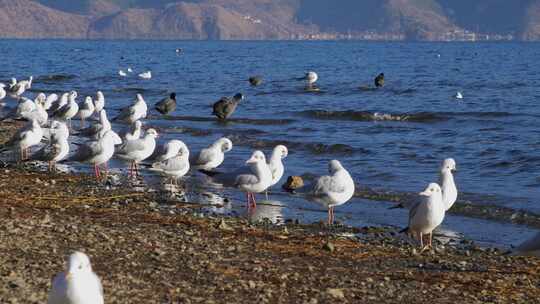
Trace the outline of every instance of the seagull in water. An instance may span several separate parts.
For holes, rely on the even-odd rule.
[[[80,146],[75,155],[68,159],[68,161],[77,161],[94,165],[94,170],[95,176],[98,181],[101,179],[101,171],[100,166],[105,164],[105,174],[104,178],[106,178],[107,172],[107,163],[113,155],[115,151],[114,146],[122,143],[122,141],[118,135],[113,131],[109,130],[100,138],[96,141],[91,141]]]
[[[190,167],[189,160],[189,150],[183,142],[179,140],[172,140],[167,143],[168,150],[166,156],[172,154],[172,156],[167,157],[161,161],[153,162],[151,170],[161,172],[171,178],[171,184],[176,184],[177,179],[182,177],[188,172]]]
[[[75,91],[71,91],[69,95],[69,99],[68,104],[59,109],[53,113],[53,117],[56,119],[65,120],[63,121],[68,121],[69,126],[71,127],[71,119],[76,116],[79,110],[79,107],[76,101],[77,94]]]
[[[218,101],[214,103],[213,108],[213,113],[211,113],[221,120],[225,120],[229,118],[233,114],[237,107],[240,102],[245,98],[243,94],[239,93],[231,98],[227,97],[223,97]]]
[[[146,131],[145,135],[142,139],[130,140],[126,141],[123,145],[118,148],[117,155],[119,158],[130,161],[130,166],[128,172],[128,177],[136,177],[139,175],[138,168],[138,163],[146,159],[152,155],[155,149],[156,145],[156,139],[158,136],[157,130],[151,128]]]
[[[170,94],[170,96],[163,99],[157,103],[156,102],[155,108],[157,111],[163,115],[167,115],[175,110],[176,108],[177,103],[176,98],[176,92],[175,94],[174,92]]]
[[[79,252],[75,252],[68,258],[67,271],[57,274],[52,282],[52,288],[48,296],[47,304],[104,304],[103,290],[101,282],[99,278],[92,270],[89,258],[86,254]]]
[[[374,80],[374,83],[377,88],[385,86],[384,85],[384,81],[385,83],[384,77],[384,73],[380,73]]]
[[[214,142],[213,144],[208,147],[203,149],[198,153],[193,155],[190,161],[193,168],[200,170],[207,171],[211,171],[219,166],[223,163],[225,155],[224,154],[232,149],[233,146],[232,141],[227,138],[223,137]]]
[[[442,192],[442,196],[445,208],[445,212],[449,210],[457,200],[458,192],[457,188],[455,184],[453,174],[456,170],[456,161],[452,158],[448,158],[443,161],[440,170],[440,183]]]
[[[120,112],[113,120],[114,121],[118,120],[130,124],[140,119],[146,118],[147,114],[147,109],[148,111],[147,105],[143,98],[141,94],[137,94],[135,102],[132,105],[122,109]]]
[[[58,95],[54,93],[47,96],[45,101],[44,108],[47,112],[51,108],[54,103],[58,101],[59,98]]]
[[[51,122],[50,139],[49,144],[45,146],[38,151],[33,155],[32,154],[32,159],[43,161],[47,161],[49,163],[48,170],[52,171],[56,169],[56,163],[61,161],[65,159],[70,151],[70,147],[68,141],[69,134],[69,130],[67,126],[64,122],[56,121]]]
[[[251,76],[253,77],[249,77],[248,82],[253,86],[258,86],[262,84],[263,80],[261,76]]]
[[[351,199],[355,191],[355,185],[353,180],[349,173],[341,164],[338,160],[331,160],[328,165],[329,175],[318,178],[313,185],[308,195],[308,198],[317,202],[328,208],[328,224],[331,225],[334,223],[334,208],[345,203]]]
[[[122,77],[126,77],[127,75],[127,73],[125,71],[121,70],[119,70],[118,73],[118,75]]]
[[[144,80],[148,80],[152,78],[152,74],[151,71],[145,71],[147,72],[140,73],[138,76],[139,78]]]
[[[272,175],[272,181],[270,187],[276,185],[281,179],[284,173],[284,166],[282,160],[288,156],[288,149],[283,145],[277,145],[274,149],[269,161],[268,160],[268,165],[271,171]],[[268,200],[267,190],[266,196]]]
[[[432,248],[432,231],[436,228],[443,222],[445,214],[445,207],[440,186],[436,183],[430,183],[424,191],[419,193],[422,199],[422,200],[415,205],[409,212],[409,226],[400,232],[406,232],[410,234],[420,242],[420,246],[422,251],[428,248]],[[428,244],[424,247],[423,235],[429,234]]]
[[[272,174],[266,162],[266,158],[263,152],[258,150],[253,152],[251,158],[246,161],[246,165],[249,165],[252,172],[252,174],[242,174],[237,176],[235,182],[235,186],[242,191],[246,193],[248,210],[256,209],[256,204],[255,193],[263,193],[271,185],[272,179]]]
[[[457,99],[463,99],[463,96],[461,92],[459,90],[455,95],[454,97]]]

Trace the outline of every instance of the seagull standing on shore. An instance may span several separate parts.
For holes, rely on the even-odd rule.
[[[67,267],[67,271],[57,274],[52,282],[52,288],[48,296],[47,304],[103,304],[104,300],[102,284],[98,276],[92,270],[89,258],[86,254],[79,252],[75,252],[69,256]]]
[[[130,106],[123,108],[121,111],[113,120],[114,121],[118,120],[126,123],[131,124],[136,121],[147,117],[147,105],[143,98],[141,94],[137,94],[135,102]]]
[[[105,99],[104,95],[101,91],[97,91],[94,101],[94,103],[95,113],[99,113],[104,109],[105,103]]]
[[[269,188],[277,184],[281,179],[284,173],[284,166],[282,160],[288,156],[288,149],[283,145],[277,145],[274,149],[269,161],[268,164],[272,174],[272,181]],[[268,200],[268,193],[266,190],[266,197]]]
[[[20,160],[24,161],[28,159],[29,153],[29,149],[33,146],[37,145],[40,143],[43,136],[43,131],[38,121],[34,119],[32,119],[30,125],[23,128],[16,133],[8,142],[4,144],[1,151],[3,151],[9,148],[18,148],[20,153]]]
[[[161,172],[171,178],[171,184],[176,184],[177,180],[182,177],[188,172],[190,167],[189,160],[189,150],[187,146],[181,141],[177,140],[171,140],[168,144],[169,149],[167,154],[172,153],[172,156],[166,158],[160,161],[154,162],[151,170]]]
[[[223,137],[214,142],[213,144],[208,147],[203,149],[198,153],[193,155],[190,161],[193,168],[199,170],[210,171],[216,168],[222,164],[224,160],[225,155],[224,154],[232,149],[233,146],[232,141],[227,138]]]
[[[80,129],[84,128],[84,124],[86,119],[90,118],[93,114],[95,109],[92,99],[92,97],[88,96],[86,96],[84,103],[83,102],[79,108],[78,114],[80,118]]]
[[[69,93],[63,93],[60,98],[57,102],[53,102],[51,106],[48,110],[51,115],[51,117],[53,113],[59,110],[68,104]]]
[[[79,110],[79,107],[76,101],[77,94],[75,91],[71,91],[69,95],[69,99],[68,104],[59,109],[53,113],[53,118],[63,120],[68,122],[70,129],[71,127],[71,119],[76,116]]]
[[[61,161],[65,159],[70,151],[70,147],[68,141],[69,134],[69,130],[67,126],[64,122],[56,121],[51,122],[50,136],[49,143],[38,151],[32,156],[32,159],[49,162],[48,170],[52,171],[56,169],[56,163]]]
[[[272,181],[272,174],[266,162],[266,158],[263,152],[258,150],[253,152],[251,158],[246,161],[246,165],[250,166],[252,174],[242,174],[237,176],[235,182],[235,186],[242,191],[246,192],[247,204],[248,211],[249,210],[256,208],[256,204],[255,193],[262,193],[269,187]]]
[[[100,166],[105,164],[105,174],[104,178],[106,178],[108,168],[107,163],[112,157],[115,151],[114,146],[122,143],[122,141],[118,135],[113,131],[109,130],[100,138],[96,141],[91,141],[80,146],[75,155],[68,159],[68,161],[75,161],[92,164],[94,167],[94,173],[97,181],[101,180],[101,171]]]
[[[1,84],[0,87],[0,101],[4,99],[6,97],[7,93],[5,89],[5,88],[4,84]]]
[[[106,110],[101,110],[99,113],[99,121],[88,127],[79,131],[78,134],[84,136],[90,137],[97,140],[98,139],[103,136],[105,132],[111,130],[112,127],[107,117]]]
[[[351,199],[355,191],[355,185],[353,180],[349,173],[341,164],[338,160],[331,160],[329,163],[328,168],[330,175],[319,177],[312,187],[311,193],[308,194],[310,198],[328,208],[328,224],[331,225],[334,223],[334,208],[345,203]]]
[[[449,210],[457,200],[458,192],[456,185],[454,181],[453,172],[456,171],[456,161],[452,158],[446,158],[442,163],[440,170],[440,183],[442,192],[442,196],[445,208],[445,212]]]
[[[419,193],[421,197],[421,201],[416,204],[409,212],[409,226],[402,231],[410,234],[420,242],[420,246],[422,251],[428,248],[432,248],[432,231],[436,228],[443,222],[445,214],[445,207],[442,195],[442,191],[439,185],[435,183],[430,183],[424,191]],[[428,244],[424,247],[423,235],[429,234]]]
[[[157,130],[151,128],[146,131],[145,135],[142,139],[130,140],[126,141],[122,146],[120,146],[117,152],[117,156],[122,159],[130,161],[130,166],[128,172],[128,177],[135,177],[139,176],[138,163],[146,159],[152,155],[155,149],[156,145],[156,139],[158,136]]]
[[[59,98],[57,94],[54,93],[47,96],[45,101],[44,108],[47,112],[52,106],[58,99]]]

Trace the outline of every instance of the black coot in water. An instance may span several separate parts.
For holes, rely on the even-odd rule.
[[[231,98],[227,97],[223,97],[213,105],[213,113],[211,113],[221,120],[225,120],[229,118],[234,112],[240,101],[244,100],[244,94],[239,93]]]
[[[164,115],[166,115],[172,112],[176,109],[176,95],[175,93],[171,93],[169,97],[163,99],[157,103],[156,102],[155,108],[158,112]]]
[[[382,87],[384,84],[384,73],[380,73],[374,80],[374,83],[376,87]]]
[[[258,86],[262,84],[263,80],[261,76],[253,76],[248,79],[251,85],[254,86]]]

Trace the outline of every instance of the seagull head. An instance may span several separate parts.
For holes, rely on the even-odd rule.
[[[278,145],[274,148],[273,153],[273,155],[277,156],[282,159],[283,159],[288,156],[288,150],[286,146],[282,145]]]
[[[93,104],[92,97],[88,96],[86,96],[85,100],[85,104],[89,105]]]
[[[81,252],[74,252],[69,256],[68,261],[66,277],[68,278],[75,275],[82,273],[87,273],[92,271],[92,269],[90,261],[87,255]]]
[[[457,171],[456,164],[455,160],[452,158],[448,158],[444,160],[443,161],[440,170],[441,173],[448,172],[453,172]]]
[[[241,101],[245,99],[245,96],[241,93],[237,93],[233,98],[238,101]]]
[[[45,102],[46,98],[46,95],[43,93],[39,93],[35,99],[35,101],[36,103],[41,102]]]
[[[231,140],[227,138],[223,137],[224,138],[220,138],[217,142],[219,146],[220,144],[221,150],[223,153],[228,152],[231,150],[232,150],[233,145]]]
[[[329,166],[328,169],[330,174],[333,174],[343,169],[343,167],[339,161],[337,160],[332,160],[329,162]]]
[[[96,95],[98,100],[99,98],[100,100],[104,99],[104,93],[103,95],[102,91],[97,91]]]
[[[425,190],[419,193],[419,195],[423,196],[430,197],[437,195],[442,195],[442,191],[440,187],[437,183],[430,183]]]
[[[155,129],[151,128],[146,131],[146,136],[150,136],[154,138],[157,138],[158,137],[158,133]]]
[[[176,100],[176,93],[174,92],[170,94],[170,99]]]
[[[264,154],[262,151],[256,150],[258,151],[254,151],[251,157],[251,158],[246,161],[246,164],[249,165],[255,164],[263,162],[264,164],[266,161],[266,159]]]

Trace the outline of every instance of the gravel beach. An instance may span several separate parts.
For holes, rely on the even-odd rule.
[[[191,204],[161,204],[157,193],[97,184],[90,175],[40,173],[28,164],[10,165],[0,168],[0,303],[45,303],[53,275],[63,270],[65,257],[75,249],[89,254],[94,269],[103,282],[106,303],[426,303],[538,303],[540,296],[540,264],[537,258],[510,257],[495,249],[481,248],[468,241],[450,245],[435,241],[435,249],[419,254],[414,244],[391,228],[359,228],[337,227],[331,234],[322,224],[304,225],[289,224],[278,226],[250,222],[241,218],[223,217],[202,212],[200,206]],[[12,132],[12,125],[3,123],[0,127],[0,143]]]

